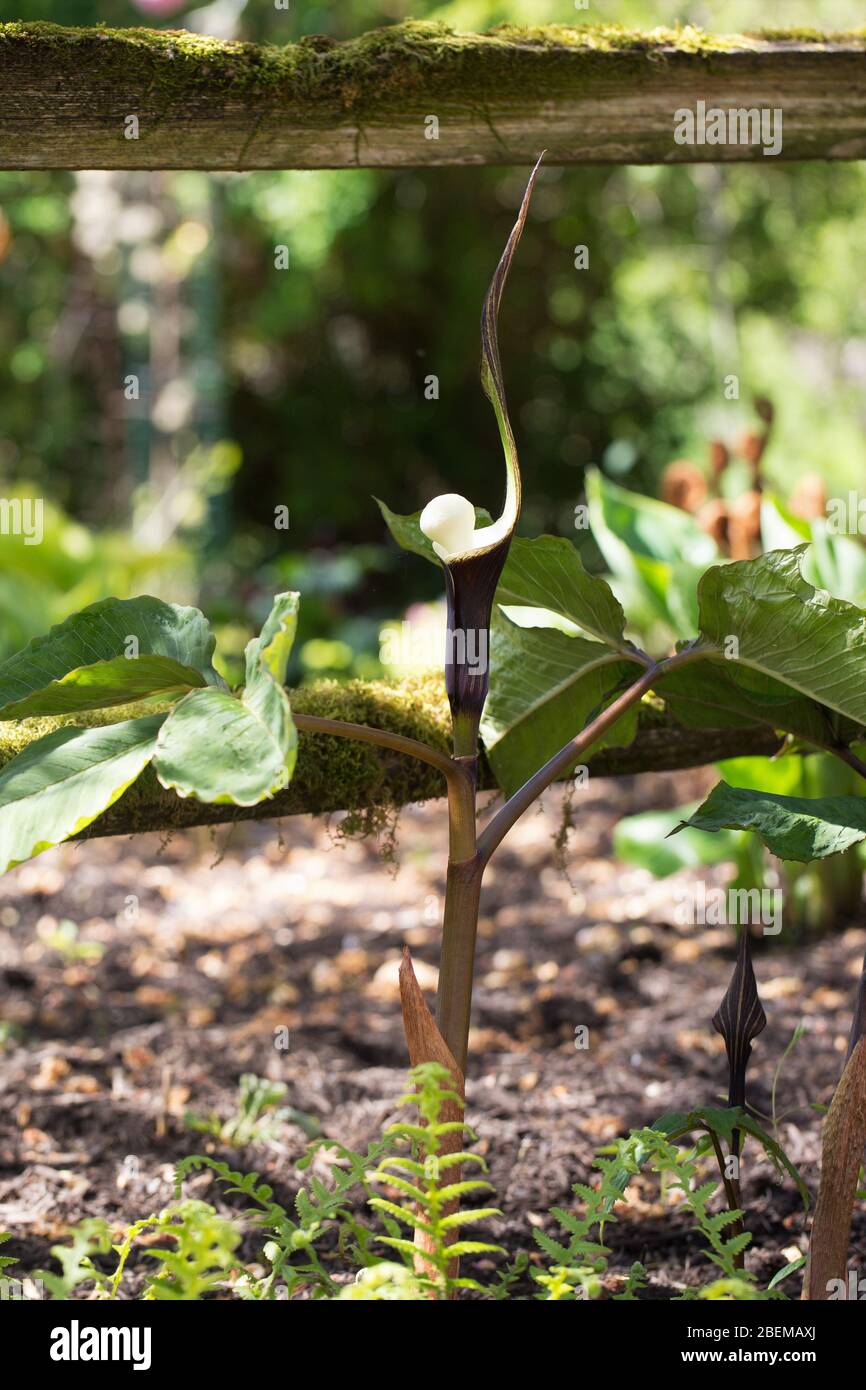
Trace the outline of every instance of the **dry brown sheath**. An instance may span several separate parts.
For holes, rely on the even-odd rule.
[[[403,956],[399,970],[399,980],[404,1029],[412,1066],[434,1061],[447,1068],[450,1074],[452,1088],[461,1098],[461,1104],[451,1100],[444,1102],[440,1116],[440,1122],[462,1122],[464,1113],[465,1083],[463,1075],[434,1021],[417,981],[408,947],[403,947]],[[430,1248],[424,1233],[416,1231],[415,1242],[419,1252],[415,1260],[417,1271],[433,1278],[437,1272],[424,1258],[424,1251]],[[463,1148],[463,1135],[456,1132],[442,1137],[441,1154],[456,1153]],[[448,1273],[453,1279],[458,1276],[459,1259],[449,1263]],[[460,1182],[460,1168],[454,1168],[449,1172],[448,1182]],[[446,1215],[457,1210],[458,1204],[456,1200],[444,1210]],[[449,1237],[449,1243],[457,1239],[460,1232],[455,1230]]]
[[[851,1052],[825,1119],[822,1141],[821,1175],[802,1294],[803,1300],[829,1300],[833,1281],[840,1282],[847,1293],[851,1225],[866,1134],[866,1036],[861,1036]]]
[[[866,1036],[866,958],[864,958],[858,985],[847,1051],[846,1060],[850,1060],[855,1048],[862,1037]]]

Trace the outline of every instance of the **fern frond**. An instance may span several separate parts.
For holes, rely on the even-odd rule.
[[[494,1216],[503,1216],[501,1210],[494,1208],[484,1208],[469,1211],[459,1212],[442,1218],[439,1223],[440,1230],[447,1231],[458,1229],[464,1225],[475,1224],[489,1219]]]
[[[395,1173],[379,1171],[370,1175],[370,1181],[384,1183],[398,1190],[419,1203],[425,1200],[425,1194],[423,1190]]]
[[[446,1204],[453,1200],[458,1200],[462,1197],[474,1192],[487,1191],[494,1191],[493,1185],[487,1181],[476,1179],[467,1179],[446,1186],[438,1190],[438,1196],[440,1203]]]
[[[456,1241],[445,1248],[449,1258],[460,1258],[466,1256],[485,1253],[506,1254],[504,1248],[498,1245],[490,1243],[471,1241]]]
[[[380,1211],[387,1213],[403,1224],[429,1235],[432,1231],[431,1225],[415,1212],[401,1206],[384,1198],[378,1197],[373,1197],[368,1200],[368,1205]]]

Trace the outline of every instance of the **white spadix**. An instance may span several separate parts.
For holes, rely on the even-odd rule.
[[[451,555],[460,554],[475,547],[475,509],[471,502],[459,494],[449,493],[436,497],[425,506],[419,519],[420,530],[431,540],[434,549],[439,558],[447,562]]]
[[[466,498],[458,494],[443,494],[431,500],[420,514],[419,525],[422,532],[432,543],[437,556],[445,563],[458,558],[466,558],[490,548],[510,535],[516,522],[517,507],[512,488],[509,488],[509,495],[502,515],[496,522],[476,528],[474,507]]]

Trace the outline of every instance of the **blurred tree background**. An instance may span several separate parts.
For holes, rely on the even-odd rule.
[[[502,472],[495,422],[477,381],[480,303],[525,181],[523,168],[420,171],[275,172],[215,176],[193,173],[0,173],[0,495],[37,494],[47,499],[46,537],[41,547],[5,539],[0,584],[0,656],[100,593],[152,591],[201,603],[220,626],[223,649],[238,656],[278,586],[304,590],[303,619],[294,677],[380,673],[379,629],[442,588],[433,570],[387,545],[373,493],[400,511],[415,510],[437,491],[458,490],[496,511]],[[773,401],[777,417],[764,472],[784,495],[804,473],[821,473],[831,494],[861,486],[866,468],[866,334],[862,258],[866,237],[866,171],[863,164],[783,164],[764,159],[751,165],[545,170],[502,313],[502,349],[527,491],[523,526],[571,534],[586,465],[595,464],[628,487],[653,493],[666,463],[684,455],[706,464],[706,439],[731,436],[752,423],[751,398],[760,393]],[[405,18],[437,18],[470,30],[505,22],[696,24],[722,32],[798,24],[837,29],[862,22],[862,0],[822,4],[796,0],[623,0],[579,10],[570,0],[416,0],[348,0],[338,5],[266,0],[2,0],[0,18],[80,24],[183,26],[228,37],[285,42],[317,31],[342,38]],[[726,399],[725,378],[739,376],[740,400]],[[278,507],[289,508],[290,529],[274,529]],[[426,399],[425,379],[438,377],[439,399]],[[590,265],[576,269],[575,247],[586,245]]]

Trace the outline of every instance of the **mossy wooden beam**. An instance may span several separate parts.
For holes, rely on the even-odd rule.
[[[289,788],[269,801],[247,808],[203,804],[162,789],[150,768],[115,805],[76,838],[125,834],[312,813],[357,812],[360,824],[376,825],[391,808],[444,795],[444,778],[435,769],[414,759],[346,739],[301,733],[297,769]],[[448,752],[450,720],[442,679],[433,676],[389,684],[382,682],[324,682],[289,693],[296,713],[371,725],[423,741]],[[592,776],[620,776],[649,771],[661,772],[706,764],[726,757],[774,754],[782,741],[771,729],[686,730],[675,723],[658,700],[641,706],[638,735],[630,746],[602,751],[587,763]],[[142,706],[77,715],[64,720],[40,718],[0,724],[0,769],[37,738],[65,723],[94,726],[142,714]],[[480,783],[483,789],[495,789],[496,782],[486,761],[482,761]]]
[[[708,107],[781,109],[783,117],[782,159],[854,159],[866,156],[866,31],[826,35],[816,31],[766,31],[757,35],[715,36],[691,27],[645,33],[608,26],[518,28],[506,25],[483,35],[459,33],[437,23],[413,22],[393,25],[340,44],[318,35],[284,47],[230,44],[182,31],[63,27],[19,22],[0,24],[0,168],[234,169],[515,164],[532,162],[543,147],[550,163],[657,163],[765,159],[761,143],[679,144],[674,141],[674,112],[703,100]]]

